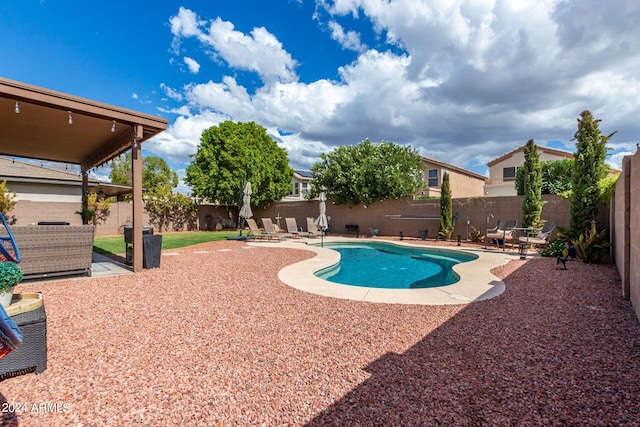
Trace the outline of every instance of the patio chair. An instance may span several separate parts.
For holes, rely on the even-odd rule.
[[[259,229],[254,219],[252,218],[248,218],[245,220],[248,227],[249,225],[250,232],[256,240],[262,240],[266,239],[267,240],[274,239],[280,240],[280,236],[275,233],[271,233],[263,232]]]
[[[548,221],[544,223],[543,227],[540,231],[536,236],[523,236],[519,238],[519,242],[527,244],[532,246],[539,251],[545,248],[549,245],[549,240],[553,231],[555,228],[555,222],[551,221]]]
[[[276,227],[273,223],[270,218],[261,218],[261,219],[264,229],[267,234],[279,236],[283,238],[292,236],[289,233],[280,231],[280,229]]]
[[[307,229],[310,234],[310,237],[322,236],[322,231],[318,229],[315,223],[313,218],[309,217],[306,218],[307,222]]]
[[[487,246],[487,242],[490,241],[495,242],[499,248],[502,241],[502,249],[504,250],[508,240],[513,245],[514,233],[513,229],[517,226],[517,221],[513,220],[500,220],[495,228],[489,229],[486,230],[485,239],[485,249]]]
[[[302,229],[298,227],[297,222],[295,218],[285,218],[287,228],[287,232],[291,234],[294,238],[299,238],[303,235],[309,237],[311,233],[302,231]]]

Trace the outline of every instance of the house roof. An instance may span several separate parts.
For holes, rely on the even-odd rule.
[[[312,172],[308,170],[294,169],[294,173],[295,173],[301,177],[304,178],[312,178],[314,177],[313,172]]]
[[[23,83],[0,77],[0,153],[6,155],[79,164],[84,171],[100,165],[130,148],[134,141],[143,142],[165,130],[168,123],[166,119]]]
[[[462,174],[484,181],[488,179],[483,175],[479,174],[466,169],[464,169],[430,157],[420,156],[423,161],[431,163],[440,167],[447,170],[455,171]]]
[[[0,181],[9,181],[23,183],[82,186],[82,176],[76,173],[60,170],[15,159],[0,156]],[[89,192],[101,194],[108,197],[131,193],[133,188],[129,186],[105,183],[93,178],[89,178]]]
[[[559,157],[570,159],[574,159],[574,153],[564,150],[549,147],[541,146],[536,144],[538,152],[543,152],[549,154],[555,155]],[[511,157],[516,153],[522,151],[526,148],[526,144],[525,144],[487,163],[488,166],[490,167],[507,159]]]

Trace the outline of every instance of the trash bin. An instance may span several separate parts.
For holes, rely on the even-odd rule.
[[[160,263],[162,242],[162,235],[143,235],[143,268],[147,269],[158,268],[160,267]]]
[[[126,250],[126,262],[129,266],[132,264],[133,252],[133,226],[124,226],[124,239]],[[152,226],[143,226],[142,228],[143,236],[143,240],[146,235],[154,235],[154,230]]]

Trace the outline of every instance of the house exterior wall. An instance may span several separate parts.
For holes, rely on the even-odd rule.
[[[14,200],[19,201],[44,202],[54,202],[77,203],[81,203],[81,187],[77,186],[49,185],[11,182],[7,182],[8,190],[17,194]]]
[[[298,201],[305,200],[305,192],[310,190],[310,183],[311,179],[306,177],[302,177],[297,174],[293,175],[291,189],[289,194],[284,197],[282,201]]]
[[[484,195],[489,197],[500,196],[514,196],[517,194],[515,186],[515,174],[512,180],[503,180],[503,169],[512,167],[517,168],[522,166],[525,162],[524,147],[520,147],[508,156],[500,161],[489,165],[489,179],[484,188]],[[538,145],[538,150],[540,161],[549,161],[562,160],[568,158],[568,153],[564,155],[554,151],[548,151]]]
[[[423,189],[418,192],[418,195],[422,195],[434,197],[441,197],[441,191],[442,179],[445,171],[449,174],[452,197],[478,197],[482,196],[485,182],[484,178],[481,178],[476,175],[462,172],[452,167],[447,168],[445,165],[431,161],[427,158],[423,158],[423,167],[424,171],[423,178],[425,185]],[[437,185],[429,185],[431,180],[435,180],[434,175],[437,175]],[[434,172],[430,176],[430,170]]]

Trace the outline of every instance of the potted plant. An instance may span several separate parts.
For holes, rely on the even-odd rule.
[[[0,303],[4,308],[8,307],[11,303],[14,287],[23,279],[23,273],[21,268],[16,263],[10,262],[0,262]]]

